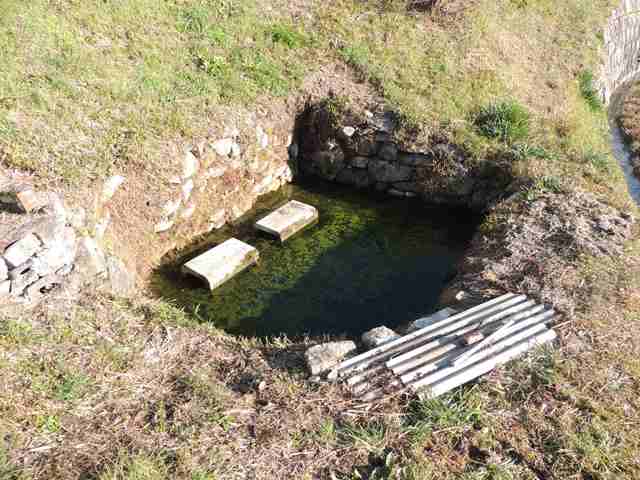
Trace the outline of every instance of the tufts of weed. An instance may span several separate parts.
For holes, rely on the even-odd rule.
[[[603,106],[597,90],[594,85],[594,74],[589,70],[583,70],[578,75],[578,79],[580,92],[592,111],[597,112],[602,110]]]
[[[281,44],[291,49],[302,47],[307,43],[307,39],[304,34],[287,25],[281,24],[276,24],[270,27],[270,32],[271,38],[274,43]]]
[[[612,166],[608,155],[604,153],[598,152],[590,151],[585,154],[584,159],[587,164],[591,165],[598,171],[602,173],[610,173],[612,170]]]
[[[528,143],[518,143],[509,147],[510,153],[518,160],[536,159],[547,160],[553,160],[557,157],[555,153],[540,146],[527,144]]]
[[[458,431],[481,425],[483,421],[482,414],[482,403],[474,388],[462,390],[439,398],[413,402],[410,407],[406,420],[407,431],[412,439],[419,444],[426,436],[439,431]]]
[[[487,105],[479,109],[474,119],[474,123],[482,135],[489,138],[497,139],[506,143],[512,143],[524,140],[528,137],[530,125],[530,114],[526,108],[514,101],[504,101]]]

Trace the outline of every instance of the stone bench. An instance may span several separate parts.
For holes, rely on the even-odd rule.
[[[254,226],[259,230],[279,238],[281,242],[283,242],[309,225],[318,220],[318,212],[316,208],[298,201],[293,200],[278,209],[257,222]]]
[[[183,273],[190,274],[202,279],[207,282],[211,290],[214,290],[233,277],[258,261],[259,255],[257,249],[239,240],[232,238],[183,265],[182,269]]]

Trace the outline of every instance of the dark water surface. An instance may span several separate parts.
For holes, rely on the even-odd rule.
[[[172,298],[202,319],[236,334],[266,336],[284,333],[290,336],[325,333],[358,335],[370,328],[382,325],[392,327],[404,324],[432,311],[441,292],[465,250],[480,218],[467,211],[428,207],[421,202],[375,195],[335,185],[316,184],[289,186],[261,200],[258,206],[237,225],[223,228],[184,251],[171,254],[156,276],[155,284],[163,296]],[[212,293],[203,283],[177,273],[180,264],[233,236],[259,249],[260,263],[237,276]],[[289,199],[295,199],[315,206],[319,211],[320,221],[282,244],[253,230],[253,223]]]

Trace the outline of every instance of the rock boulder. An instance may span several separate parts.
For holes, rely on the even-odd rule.
[[[361,338],[366,347],[370,349],[378,347],[384,344],[394,340],[400,337],[396,332],[392,330],[385,326],[381,326],[373,329],[363,334]]]
[[[308,349],[305,354],[305,358],[309,369],[312,375],[318,375],[330,369],[335,366],[347,356],[356,351],[357,347],[353,341],[342,341],[340,342],[334,342],[316,345]]]

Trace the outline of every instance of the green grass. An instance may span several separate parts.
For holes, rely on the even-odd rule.
[[[38,0],[28,3],[10,0],[4,2],[0,28],[0,143],[11,165],[47,174],[51,178],[70,183],[86,181],[132,164],[161,167],[159,139],[195,135],[201,131],[200,122],[216,105],[231,104],[249,105],[260,95],[284,96],[291,92],[302,79],[304,67],[312,64],[312,58],[306,52],[310,39],[299,27],[275,14],[266,15],[254,1],[236,2],[213,0],[155,2],[150,0],[126,0],[113,5],[93,0],[67,8],[50,8],[50,1]],[[33,139],[27,142],[15,137],[16,130]],[[20,112],[19,126],[11,117],[13,112]],[[54,147],[57,138],[63,139],[62,146]]]
[[[456,392],[434,400],[416,401],[411,404],[406,421],[406,427],[414,443],[420,443],[435,432],[444,432],[451,433],[450,438],[458,438],[460,433],[470,428],[480,427],[483,421],[482,402],[473,389]]]
[[[99,480],[164,480],[170,478],[170,476],[167,468],[163,463],[161,459],[151,458],[140,455],[128,460],[128,456],[123,456],[124,461],[108,468],[104,473],[100,475]]]

